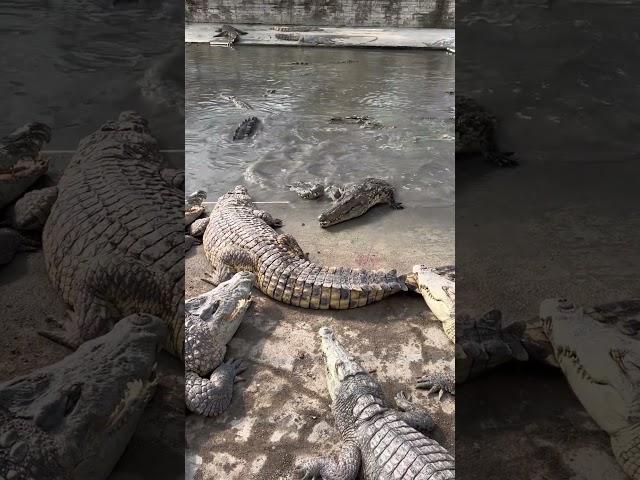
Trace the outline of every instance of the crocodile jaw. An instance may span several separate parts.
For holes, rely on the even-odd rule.
[[[555,356],[572,389],[587,411],[601,428],[610,434],[614,434],[633,423],[637,423],[640,416],[640,395],[637,388],[640,378],[640,356],[637,351],[637,341],[625,336],[613,326],[600,323],[585,315],[582,309],[565,300],[549,299],[541,303],[540,314],[546,334],[552,344]]]
[[[367,373],[357,362],[342,346],[335,338],[332,330],[328,327],[323,327],[318,331],[321,338],[321,349],[325,360],[328,390],[333,401],[335,401],[340,384],[348,377],[361,373]]]
[[[417,274],[418,289],[423,296],[429,308],[440,321],[455,321],[455,283],[434,272],[427,267],[420,265],[415,265],[412,271]]]

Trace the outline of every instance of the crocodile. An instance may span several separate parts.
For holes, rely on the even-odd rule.
[[[225,411],[231,402],[234,383],[240,379],[237,375],[247,368],[240,360],[232,359],[223,362],[226,351],[226,345],[233,337],[251,303],[251,289],[255,276],[248,272],[238,272],[229,280],[222,283],[214,289],[185,302],[185,397],[187,408],[194,413],[207,416],[216,416]]]
[[[106,479],[123,453],[136,428],[141,416],[157,385],[156,368],[156,355],[164,340],[167,331],[164,322],[150,315],[142,314],[125,317],[107,334],[89,341],[60,361],[0,384],[0,479],[32,480]]]
[[[517,161],[513,157],[513,152],[503,152],[498,149],[495,130],[497,122],[496,118],[475,100],[461,95],[456,95],[455,100],[456,125],[455,154],[458,159],[468,156],[480,155],[487,161],[496,165],[504,167],[517,165]]]
[[[33,122],[22,126],[10,134],[0,139],[0,210],[15,201],[47,171],[49,164],[49,159],[41,154],[42,147],[51,140],[51,129],[45,123]]]
[[[8,209],[7,216],[12,227],[21,230],[41,230],[44,226],[51,210],[51,209],[57,198],[58,190],[57,186],[52,186],[30,191],[26,193],[12,205]]]
[[[323,196],[325,192],[325,188],[323,184],[319,183],[314,183],[301,181],[297,181],[292,184],[287,186],[290,190],[295,192],[299,196],[304,199],[311,200],[319,198]]]
[[[255,134],[260,124],[260,120],[254,116],[243,120],[236,130],[233,136],[234,141],[242,140],[246,138],[250,137]]]
[[[74,349],[84,342],[109,331],[118,320],[126,315],[143,312],[157,316],[165,321],[169,330],[166,347],[169,353],[182,358],[184,345],[184,246],[181,208],[183,192],[168,182],[161,166],[162,159],[157,141],[150,133],[147,121],[136,112],[122,112],[117,121],[108,122],[80,142],[58,185],[58,195],[45,225],[42,236],[44,260],[50,281],[70,308],[68,318],[56,329],[40,332],[44,336]]]
[[[202,190],[198,190],[187,197],[185,204],[185,226],[187,227],[197,219],[201,217],[205,210],[204,203],[207,197],[206,191]]]
[[[341,191],[339,197],[329,209],[322,213],[318,218],[321,227],[325,228],[357,217],[362,215],[375,205],[384,203],[388,203],[392,209],[402,209],[403,207],[401,203],[395,201],[394,190],[393,186],[389,183],[383,180],[375,178],[366,178],[360,182],[347,187]]]
[[[216,31],[220,32],[213,36],[216,37],[220,37],[225,36],[228,40],[227,46],[230,46],[238,40],[241,35],[247,35],[247,32],[242,31],[228,24],[224,24]]]
[[[523,361],[531,360],[561,369],[574,393],[597,424],[610,435],[613,453],[624,471],[632,480],[640,480],[640,426],[638,412],[640,397],[640,343],[640,300],[628,300],[584,308],[562,299],[549,299],[541,302],[539,315],[534,319],[512,323],[507,327],[502,326],[500,311],[493,310],[477,320],[466,317],[457,319],[456,370],[456,383],[460,383],[484,373],[494,367],[514,360]]]
[[[0,227],[0,265],[4,265],[10,263],[18,252],[22,252],[37,251],[41,246],[39,242],[30,238],[11,228],[4,227]]]
[[[313,309],[345,309],[359,307],[378,301],[397,292],[408,290],[403,280],[394,272],[355,270],[348,268],[329,268],[309,261],[301,248],[291,235],[276,233],[272,226],[279,226],[283,223],[266,212],[256,209],[245,186],[237,186],[232,190],[221,196],[212,212],[203,240],[205,254],[215,269],[215,273],[211,277],[214,284],[227,280],[236,271],[251,271],[257,275],[257,287],[269,297],[286,304]]]
[[[432,431],[434,424],[431,416],[424,410],[412,404],[402,392],[396,396],[397,410],[386,400],[380,385],[342,346],[336,339],[331,329],[324,327],[319,330],[322,341],[322,352],[325,358],[328,390],[332,401],[332,409],[337,428],[344,440],[337,460],[322,457],[303,461],[296,468],[297,477],[307,480],[317,479],[336,480],[355,480],[362,468],[363,478],[369,480],[389,480],[393,479],[420,480],[455,479],[455,460],[438,442],[422,433]]]
[[[432,268],[423,265],[415,265],[413,268],[413,275],[407,277],[407,286],[411,289],[415,289],[422,295],[433,314],[442,322],[444,331],[451,342],[455,344],[456,340],[455,335],[455,266],[448,266]]]
[[[374,120],[367,116],[350,115],[352,116],[340,117],[334,117],[330,118],[329,123],[334,124],[348,124],[357,125],[361,128],[375,129],[379,129],[384,127],[384,125]]]
[[[209,222],[209,217],[203,217],[205,218],[200,218],[194,221],[188,228],[189,235],[197,238],[203,236],[207,226]]]
[[[248,110],[253,110],[253,107],[245,101],[241,100],[234,96],[221,94],[218,96],[223,99],[231,102],[238,108]]]

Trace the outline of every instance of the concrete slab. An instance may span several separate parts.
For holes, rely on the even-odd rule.
[[[218,418],[205,418],[188,414],[186,422],[188,479],[290,479],[296,462],[305,457],[336,452],[341,439],[334,425],[317,331],[321,326],[330,325],[348,350],[367,368],[373,370],[390,400],[400,390],[410,393],[416,402],[432,412],[438,427],[434,437],[454,453],[454,398],[445,394],[441,404],[412,387],[417,376],[436,369],[453,368],[453,347],[444,334],[440,324],[428,310],[422,298],[414,294],[398,294],[373,305],[349,311],[312,311],[280,304],[255,291],[254,303],[229,346],[227,356],[245,359],[250,367],[243,376],[248,381],[237,384],[231,408]],[[303,203],[259,205],[286,222],[281,232],[292,234],[313,260],[329,265],[408,271],[416,261],[429,261],[440,264],[453,262],[453,229],[432,222],[430,230],[424,223],[412,221],[427,212],[395,211],[383,207],[375,208],[360,218],[326,230],[320,228],[315,219],[323,204],[313,201]],[[200,245],[188,253],[186,261],[186,296],[190,297],[212,288],[199,278],[211,269]]]
[[[345,27],[313,27],[308,31],[277,31],[270,25],[233,25],[248,34],[241,37],[236,45],[259,45],[345,47],[353,47],[416,48],[455,51],[455,29],[401,28]],[[225,38],[214,37],[221,24],[197,23],[185,24],[185,43],[211,43],[222,46],[226,45]],[[306,29],[311,27],[300,27]]]

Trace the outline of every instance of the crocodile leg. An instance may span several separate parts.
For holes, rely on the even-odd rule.
[[[455,396],[455,379],[452,373],[446,372],[436,372],[436,373],[422,377],[416,382],[416,388],[421,389],[428,389],[427,396],[433,393],[438,393],[438,401],[440,401],[443,394],[445,391]]]
[[[361,460],[361,453],[357,444],[353,441],[346,441],[343,445],[341,450],[337,459],[321,457],[304,461],[296,467],[295,472],[298,478],[302,480],[355,480],[359,472]]]
[[[203,278],[203,280],[213,285],[217,285],[230,279],[234,273],[241,271],[246,271],[253,272],[255,263],[252,255],[240,248],[234,247],[228,247],[221,250],[216,257],[216,261],[214,267],[215,273],[207,273],[208,278]]]
[[[277,238],[277,242],[284,247],[291,250],[302,259],[308,260],[308,255],[304,252],[295,239],[292,235],[288,234],[280,234]]]
[[[190,411],[201,415],[210,417],[219,415],[227,409],[231,402],[233,391],[233,384],[240,380],[239,374],[246,370],[246,366],[239,359],[232,359],[223,363],[213,372],[209,378],[203,378],[191,371],[187,371],[185,375],[185,399],[187,407]]]
[[[274,228],[278,228],[283,226],[282,220],[274,217],[269,213],[263,210],[256,209],[252,211],[253,215],[262,220],[270,226]]]
[[[424,409],[412,403],[407,396],[403,392],[399,392],[395,397],[396,405],[400,411],[397,412],[397,415],[410,426],[416,429],[427,433],[433,430],[435,424],[430,414]]]

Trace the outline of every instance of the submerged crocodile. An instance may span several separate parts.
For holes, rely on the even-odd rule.
[[[247,35],[247,32],[242,31],[228,24],[224,24],[216,31],[220,32],[213,36],[216,37],[227,37],[228,41],[227,45],[230,46],[238,40],[241,35]]]
[[[50,161],[40,153],[43,145],[51,140],[51,128],[43,123],[34,122],[25,125],[0,140],[0,210],[16,200],[46,172]]]
[[[443,480],[455,478],[455,463],[453,457],[436,441],[428,437],[419,430],[429,432],[435,426],[428,412],[414,405],[401,393],[396,396],[397,411],[386,401],[381,386],[367,371],[360,366],[335,338],[331,330],[325,326],[319,332],[322,339],[322,351],[325,358],[328,390],[332,400],[332,409],[337,427],[344,440],[338,459],[320,458],[303,461],[296,469],[299,477],[305,480],[319,479],[344,480],[355,480],[362,469],[364,479],[371,480],[405,479],[410,480]]]
[[[238,108],[248,110],[253,110],[252,106],[246,102],[234,96],[222,94],[218,96],[223,99],[231,102]]]
[[[403,207],[401,203],[395,201],[394,187],[391,184],[383,180],[375,178],[365,178],[363,181],[347,187],[341,191],[333,206],[321,214],[318,218],[321,227],[325,228],[362,215],[375,205],[379,204],[388,203],[392,209],[402,209]]]
[[[40,333],[71,348],[76,348],[84,342],[108,332],[119,319],[127,315],[142,312],[160,317],[168,324],[167,350],[182,359],[184,344],[184,251],[182,211],[182,191],[166,180],[174,176],[160,168],[162,159],[156,139],[151,134],[146,120],[135,112],[123,112],[117,121],[109,122],[81,141],[75,154],[66,168],[58,186],[58,196],[43,230],[43,252],[49,279],[72,310],[60,329]]]
[[[246,119],[238,126],[233,136],[234,141],[242,140],[251,136],[256,132],[260,124],[260,120],[254,116]]]
[[[232,359],[223,362],[225,356],[227,343],[232,339],[251,303],[251,289],[255,276],[248,272],[240,272],[214,289],[185,302],[185,397],[187,408],[194,413],[207,416],[215,416],[221,414],[231,403],[234,383],[240,379],[236,376],[246,369],[241,361]]]
[[[512,166],[517,165],[517,161],[512,157],[513,152],[501,152],[497,145],[495,128],[497,123],[496,118],[476,101],[468,97],[456,95],[455,100],[456,126],[455,153],[457,158],[480,155],[489,162],[501,166]]]
[[[22,480],[106,479],[122,454],[134,432],[141,416],[156,387],[156,355],[164,341],[166,327],[160,319],[144,314],[130,316],[121,320],[109,333],[86,343],[59,362],[0,384],[0,478]]]
[[[384,125],[374,120],[367,116],[350,115],[352,116],[340,117],[333,117],[328,121],[332,124],[348,124],[357,125],[361,128],[368,129],[379,129],[384,127]]]
[[[499,311],[494,310],[477,321],[467,318],[463,329],[459,318],[456,351],[456,382],[460,383],[485,372],[492,367],[514,360],[536,360],[561,368],[573,392],[597,424],[610,435],[613,453],[627,475],[634,480],[640,480],[640,417],[638,413],[640,398],[640,300],[623,301],[586,308],[579,307],[565,300],[550,299],[541,302],[539,318],[529,322],[519,322],[502,328]]]
[[[235,271],[249,271],[256,274],[258,288],[269,297],[287,304],[312,309],[345,309],[359,307],[375,302],[400,291],[407,290],[406,283],[394,272],[355,270],[348,268],[330,268],[310,262],[294,238],[287,234],[277,234],[271,226],[280,226],[282,222],[265,212],[256,209],[245,187],[238,186],[220,198],[212,212],[203,240],[205,254],[215,269],[212,283],[219,283],[228,279]]]

